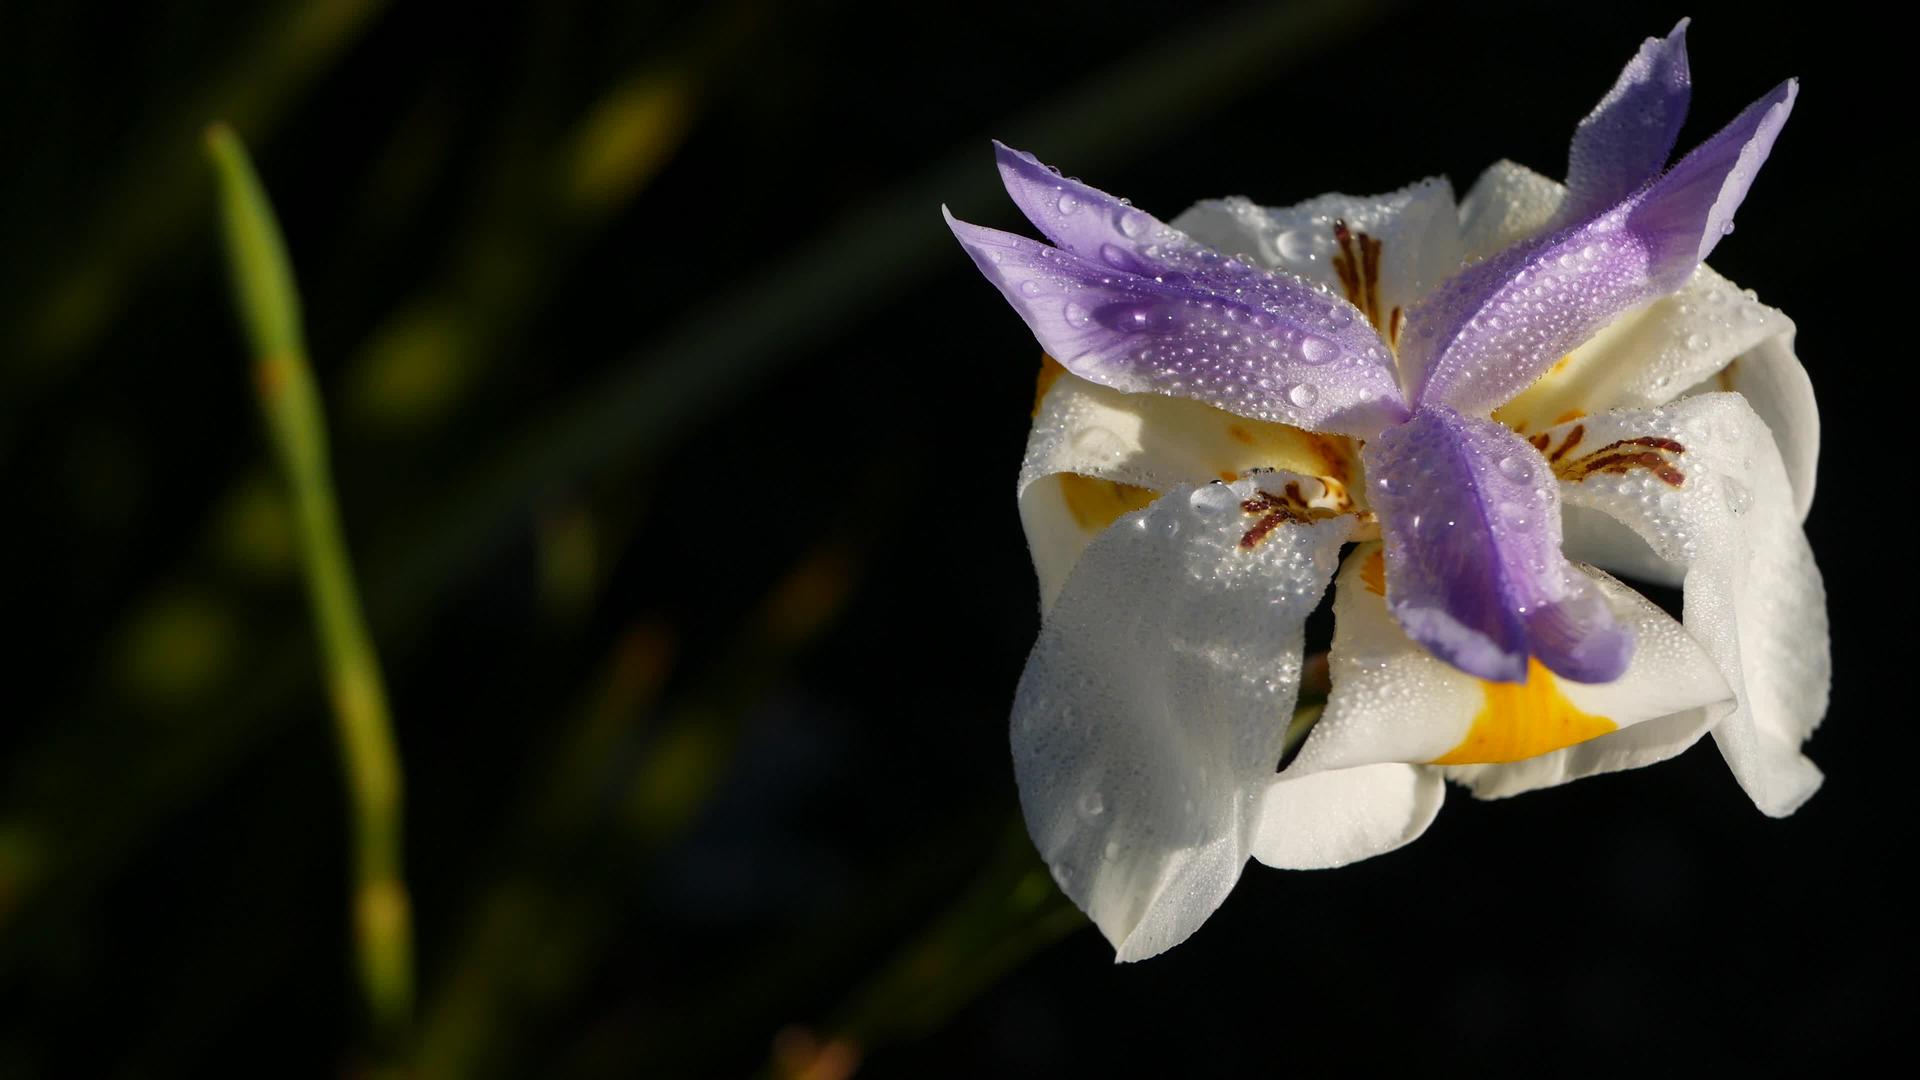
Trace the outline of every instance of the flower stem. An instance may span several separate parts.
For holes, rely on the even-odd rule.
[[[377,1047],[390,1054],[403,1044],[413,1004],[411,919],[402,863],[402,776],[378,660],[367,628],[337,512],[321,400],[306,355],[298,294],[277,222],[242,143],[230,128],[217,124],[206,133],[207,150],[219,184],[219,202],[237,306],[254,356],[254,387],[292,503],[306,581],[337,730],[352,824],[354,889],[351,907],[360,981]]]

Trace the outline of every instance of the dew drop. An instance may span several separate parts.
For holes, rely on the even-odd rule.
[[[1098,790],[1087,792],[1080,797],[1079,804],[1080,812],[1087,817],[1096,817],[1102,814],[1105,808],[1103,796]]]
[[[1709,339],[1703,334],[1699,333],[1690,334],[1686,340],[1686,344],[1689,349],[1696,352],[1702,351],[1706,349],[1709,343]]]
[[[1302,338],[1299,346],[1301,358],[1308,364],[1320,364],[1332,359],[1337,351],[1334,345],[1326,339],[1311,335]],[[1310,398],[1308,402],[1295,402],[1302,405],[1310,403]]]
[[[1042,291],[1040,285],[1036,282],[1030,279],[1022,282],[1019,286],[1019,291],[1024,295],[1030,297],[1038,296]]]
[[[1117,460],[1128,452],[1126,441],[1109,429],[1102,427],[1089,427],[1073,437],[1072,446],[1075,451],[1086,458],[1098,462]]]
[[[1232,508],[1238,503],[1238,497],[1224,484],[1209,484],[1195,489],[1190,496],[1190,505],[1195,511],[1205,514],[1216,514]]]
[[[1144,212],[1129,208],[1121,211],[1117,221],[1117,226],[1124,236],[1130,238],[1138,238],[1146,231],[1150,219]]]
[[[1301,408],[1309,407],[1318,399],[1319,393],[1316,387],[1307,383],[1301,383],[1295,385],[1287,391],[1287,399],[1295,406]]]
[[[1070,215],[1076,213],[1080,206],[1079,200],[1070,193],[1063,193],[1059,198],[1057,204],[1059,212],[1063,215]]]
[[[1753,491],[1743,482],[1733,476],[1724,476],[1721,483],[1723,496],[1728,510],[1737,516],[1745,514],[1752,506],[1754,499]]]
[[[1085,306],[1077,302],[1070,301],[1063,307],[1063,316],[1069,325],[1076,328],[1085,327],[1091,320],[1091,314]]]
[[[1305,229],[1289,229],[1278,234],[1274,241],[1275,250],[1281,259],[1291,262],[1301,262],[1311,260],[1313,253],[1312,235]]]
[[[1528,479],[1532,471],[1531,464],[1524,458],[1518,454],[1501,457],[1497,463],[1497,467],[1501,473],[1509,479],[1518,482],[1523,482]]]
[[[1178,321],[1175,313],[1151,301],[1122,301],[1101,306],[1091,313],[1091,318],[1110,330],[1125,333],[1152,331],[1163,332],[1174,328]]]

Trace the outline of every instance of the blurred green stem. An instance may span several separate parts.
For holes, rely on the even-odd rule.
[[[410,912],[402,865],[402,777],[378,661],[364,618],[339,521],[329,465],[324,418],[317,387],[306,358],[298,296],[276,219],[244,148],[232,129],[218,124],[207,132],[207,149],[219,182],[220,208],[238,308],[253,351],[255,386],[276,456],[292,497],[307,584],[337,728],[353,824],[354,894],[352,908],[360,979],[378,1045],[390,1049],[400,1044],[409,1023],[413,996]]]

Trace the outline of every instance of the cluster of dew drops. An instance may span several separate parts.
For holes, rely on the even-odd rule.
[[[1633,241],[1609,235],[1621,231],[1622,222],[1611,217],[1596,223],[1593,235],[1570,238],[1544,254],[1534,267],[1517,269],[1490,302],[1481,307],[1477,285],[1468,273],[1448,280],[1424,305],[1433,313],[1419,320],[1415,333],[1423,342],[1452,325],[1456,341],[1471,341],[1471,348],[1450,349],[1447,366],[1459,369],[1452,376],[1499,383],[1505,396],[1519,392],[1537,373],[1531,365],[1514,361],[1557,352],[1561,342],[1582,336],[1576,332],[1594,306],[1615,307],[1633,303],[1646,286],[1645,252]],[[1456,310],[1461,318],[1435,317]]]
[[[1099,261],[1117,274],[1089,282],[1065,268],[1030,267],[1047,272],[1052,288],[1031,277],[1018,286],[1022,296],[1035,300],[1051,291],[1064,297],[1061,316],[1072,329],[1096,326],[1120,335],[1141,335],[1141,343],[1115,356],[1110,348],[1070,358],[1070,367],[1105,366],[1113,386],[1130,391],[1148,390],[1199,398],[1248,416],[1280,420],[1296,419],[1322,399],[1322,385],[1310,378],[1300,378],[1295,367],[1320,368],[1344,358],[1367,365],[1389,368],[1390,359],[1375,338],[1356,347],[1335,340],[1353,326],[1355,314],[1324,285],[1281,277],[1200,244],[1121,200],[1113,225],[1128,240],[1141,242],[1136,252],[1112,243],[1100,245]],[[1162,289],[1091,303],[1082,295],[1090,285],[1124,293],[1137,283],[1151,282]],[[1062,217],[1096,211],[1070,192],[1061,192],[1054,207]],[[1056,248],[1038,247],[1033,253],[1042,264],[1061,258]],[[1313,311],[1312,326],[1296,325],[1303,306]]]

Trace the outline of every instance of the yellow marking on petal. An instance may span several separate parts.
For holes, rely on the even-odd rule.
[[[1282,469],[1337,482],[1343,491],[1355,470],[1356,451],[1350,441],[1342,437],[1311,433],[1287,425],[1238,418],[1218,429],[1227,437],[1217,441],[1206,459],[1212,473],[1229,482],[1255,469]]]
[[[1381,550],[1375,550],[1363,564],[1360,570],[1360,576],[1365,588],[1376,595],[1384,597],[1386,592],[1383,554]]]
[[[1159,496],[1158,492],[1144,487],[1068,473],[1058,474],[1062,497],[1069,511],[1082,529],[1091,532],[1103,530],[1126,513],[1145,508]]]
[[[1048,392],[1057,381],[1065,372],[1063,365],[1049,355],[1043,353],[1041,366],[1037,376],[1034,402],[1032,412],[1033,417],[1037,418],[1040,412],[1042,403]]]
[[[1353,463],[1352,443],[1345,438],[1309,432],[1308,438],[1312,440],[1314,450],[1323,465],[1316,475],[1335,478],[1343,486],[1351,480]]]
[[[1586,352],[1565,354],[1522,392],[1493,412],[1493,419],[1522,434],[1529,428],[1537,430],[1579,418],[1591,412],[1584,406],[1607,397],[1609,381],[1615,372],[1604,362],[1610,354],[1602,350],[1591,354]]]
[[[1440,765],[1507,763],[1534,757],[1604,735],[1618,728],[1611,719],[1582,712],[1562,694],[1553,675],[1535,658],[1530,658],[1527,681],[1516,684],[1481,680],[1486,701],[1465,739],[1451,751],[1431,763]]]

